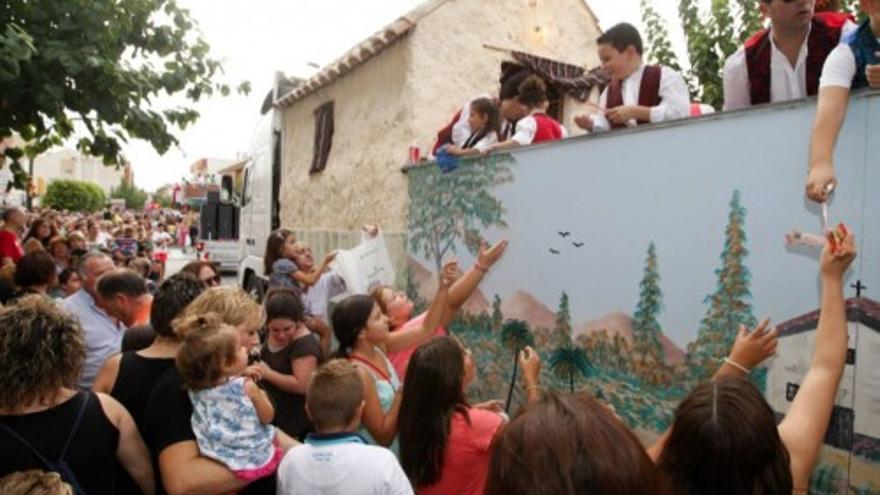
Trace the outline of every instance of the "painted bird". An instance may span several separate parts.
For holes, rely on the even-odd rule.
[[[570,232],[564,231],[559,231],[558,234],[563,238],[569,237],[571,234]]]
[[[550,248],[549,250],[552,254],[556,255],[560,254],[560,251],[556,250],[557,249]]]
[[[580,248],[584,246],[586,244],[583,242],[573,242],[572,245],[577,248]]]

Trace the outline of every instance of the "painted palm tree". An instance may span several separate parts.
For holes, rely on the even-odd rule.
[[[514,363],[505,410],[509,410],[513,392],[515,387],[518,364],[518,353],[526,346],[533,345],[534,340],[530,326],[526,321],[520,320],[506,320],[502,326],[501,335],[502,344],[508,349],[513,352]]]
[[[561,379],[568,380],[570,388],[570,392],[574,394],[574,386],[575,378],[579,376],[584,378],[588,378],[592,371],[592,366],[585,352],[582,348],[571,343],[567,343],[554,350],[549,358],[548,363],[552,371]]]

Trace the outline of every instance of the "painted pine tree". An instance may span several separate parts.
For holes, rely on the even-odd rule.
[[[555,348],[571,342],[572,336],[572,327],[571,322],[569,297],[565,291],[563,291],[560,300],[559,306],[556,315],[554,327],[548,340],[548,346]]]
[[[662,292],[660,286],[660,279],[658,261],[655,245],[652,241],[648,248],[643,277],[640,283],[640,296],[634,314],[633,324],[634,334],[634,349],[643,362],[663,363],[663,350],[661,340],[662,331],[657,318],[662,309]]]
[[[502,301],[499,295],[495,294],[492,302],[491,327],[494,332],[499,332],[501,329],[503,321],[503,315],[501,309],[501,305]]]
[[[715,272],[717,277],[716,290],[704,299],[708,307],[700,326],[696,340],[688,345],[688,361],[692,375],[696,380],[703,380],[712,375],[730,350],[738,332],[739,325],[743,324],[752,329],[756,323],[750,302],[750,273],[744,262],[748,254],[745,228],[746,210],[741,204],[739,191],[734,191],[730,204],[728,222],[725,232],[725,242],[721,257],[721,266]]]

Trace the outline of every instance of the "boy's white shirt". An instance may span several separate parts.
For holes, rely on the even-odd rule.
[[[523,146],[526,146],[532,144],[537,130],[537,122],[534,117],[534,114],[543,113],[543,110],[539,109],[533,109],[529,115],[520,119],[516,124],[516,132],[510,139]],[[562,138],[567,137],[567,131],[564,126],[560,125],[562,132]]]
[[[391,451],[382,447],[353,442],[322,445],[302,444],[291,449],[284,457],[277,471],[278,495],[329,495],[333,494],[346,495],[413,495],[413,490],[397,459]]]
[[[660,104],[650,109],[650,122],[654,123],[685,118],[689,116],[690,102],[689,90],[682,76],[677,72],[665,66],[661,66],[661,78],[659,92]],[[637,70],[623,81],[622,86],[623,105],[638,105],[642,78],[645,67],[644,62]],[[591,116],[593,123],[593,133],[604,132],[611,130],[611,124],[604,115],[596,114]],[[599,106],[603,109],[607,108],[608,87],[600,95]],[[625,124],[630,127],[638,126],[636,119],[631,119]]]
[[[800,99],[807,97],[807,80],[806,62],[808,54],[807,37],[801,47],[796,64],[793,68],[787,57],[776,46],[771,33],[771,84],[770,88],[771,102],[779,102]],[[751,106],[750,84],[744,46],[741,46],[736,52],[729,57],[725,63],[723,75],[724,99],[723,111],[734,110]],[[841,41],[859,27],[851,21],[845,24],[841,36]]]

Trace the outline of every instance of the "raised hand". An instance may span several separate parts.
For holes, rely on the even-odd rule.
[[[852,233],[841,223],[836,229],[828,234],[828,242],[823,249],[820,260],[820,271],[822,276],[837,279],[842,279],[844,274],[856,257],[855,239]]]
[[[735,363],[740,365],[746,368],[751,369],[758,365],[766,359],[775,354],[778,341],[778,335],[775,328],[768,328],[770,319],[764,319],[755,329],[751,331],[744,325],[740,325],[740,329],[730,353],[729,359]]]
[[[483,242],[482,241],[477,259],[478,265],[487,270],[493,266],[502,256],[508,245],[508,241],[505,239],[498,242],[489,248],[487,243]]]
[[[448,289],[450,287],[457,281],[460,276],[460,272],[458,268],[458,262],[453,260],[444,264],[439,277],[439,283],[440,287]]]
[[[827,201],[830,194],[837,186],[837,180],[833,163],[815,163],[810,168],[807,179],[806,186],[806,193],[809,198],[814,201],[820,203]]]
[[[524,382],[528,385],[537,384],[539,377],[541,366],[541,361],[537,352],[530,346],[526,346],[519,354],[519,364],[522,370]]]

